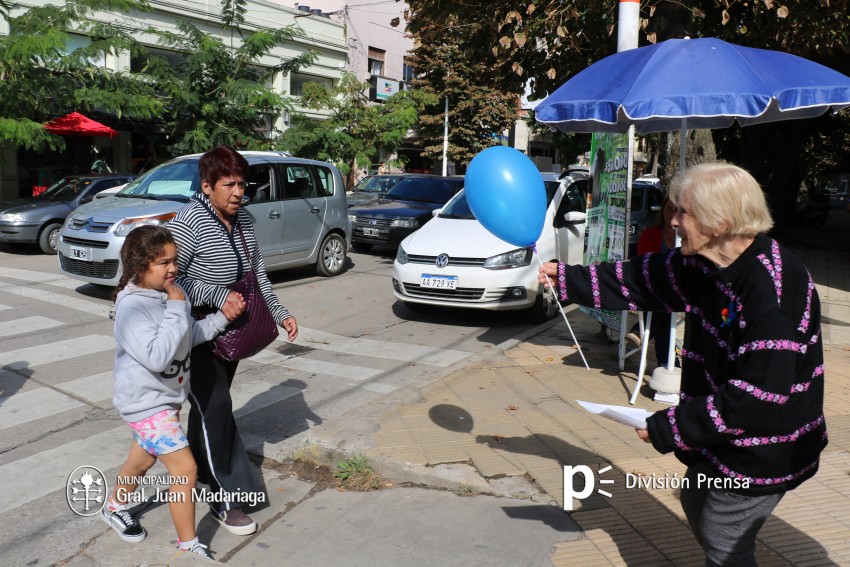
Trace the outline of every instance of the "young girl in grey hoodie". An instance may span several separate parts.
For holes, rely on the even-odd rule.
[[[191,307],[183,291],[174,281],[177,274],[176,246],[170,232],[162,226],[142,226],[129,233],[122,248],[121,255],[124,271],[115,293],[115,327],[116,349],[113,403],[132,431],[133,439],[127,461],[120,468],[115,488],[101,511],[101,517],[124,541],[137,542],[146,538],[146,532],[129,511],[130,506],[145,501],[144,487],[136,494],[139,484],[148,485],[142,478],[159,458],[168,470],[169,492],[158,496],[158,501],[167,500],[178,535],[178,548],[207,557],[206,545],[199,543],[196,533],[192,492],[196,485],[196,464],[179,420],[179,411],[188,396],[190,373],[190,353],[193,346],[210,340],[225,329],[229,321],[221,311],[197,322],[191,317]]]

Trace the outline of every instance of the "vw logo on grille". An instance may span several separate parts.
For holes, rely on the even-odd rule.
[[[377,224],[377,220],[376,219],[373,219],[369,220],[369,222],[370,225],[375,225]]]
[[[435,264],[438,268],[442,268],[446,267],[449,263],[449,256],[444,253],[436,256]]]

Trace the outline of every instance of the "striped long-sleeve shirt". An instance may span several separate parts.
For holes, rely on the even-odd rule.
[[[815,474],[827,437],[823,408],[824,372],[820,327],[820,304],[814,284],[803,264],[767,236],[761,235],[728,267],[721,269],[701,256],[683,256],[679,250],[636,257],[630,261],[581,267],[559,265],[558,288],[561,300],[599,308],[685,312],[686,323],[682,357],[682,379],[679,405],[656,413],[646,421],[653,446],[663,453],[674,451],[679,460],[719,480],[732,492],[765,493],[792,489]]]
[[[239,208],[233,230],[229,232],[212,207],[205,194],[198,192],[167,226],[171,231],[177,243],[179,274],[176,279],[186,292],[194,306],[208,306],[220,309],[224,304],[229,292],[228,285],[238,281],[247,270],[254,270],[263,296],[275,321],[279,324],[285,319],[292,317],[288,310],[280,303],[271,286],[248,213],[243,208]],[[248,260],[249,256],[239,234],[241,230],[250,251],[250,266]]]

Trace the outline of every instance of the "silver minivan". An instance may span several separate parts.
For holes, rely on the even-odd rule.
[[[314,264],[318,275],[335,276],[344,271],[347,251],[350,247],[350,234],[344,185],[339,171],[330,163],[291,157],[284,153],[270,152],[240,152],[249,163],[244,207],[251,217],[266,267],[269,271]],[[78,207],[68,217],[61,231],[57,247],[61,270],[70,277],[86,282],[108,286],[117,285],[121,274],[120,251],[125,237],[135,227],[150,224],[165,224],[174,218],[200,187],[198,164],[201,154],[194,154],[169,161],[147,172],[110,198],[97,200]]]

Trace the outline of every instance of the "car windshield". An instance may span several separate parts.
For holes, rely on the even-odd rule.
[[[115,196],[129,198],[148,198],[160,200],[170,200],[186,202],[194,195],[199,184],[198,173],[198,159],[186,159],[178,161],[165,163],[149,171],[129,184]]]
[[[76,195],[87,187],[93,180],[89,178],[66,177],[60,180],[51,186],[40,195],[39,198],[47,200],[72,201]]]
[[[354,192],[376,193],[381,194],[386,193],[404,177],[393,175],[376,175],[364,178],[355,185],[353,189]]]
[[[466,196],[466,191],[462,190],[458,195],[447,204],[439,215],[439,218],[470,220],[475,220],[475,217],[470,208]],[[550,204],[560,184],[558,181],[544,181],[547,199],[547,206]]]
[[[386,194],[385,198],[393,200],[399,200],[419,202],[434,203],[441,205],[446,203],[458,190],[462,181],[457,179],[437,177],[433,178],[405,178],[397,184]]]

